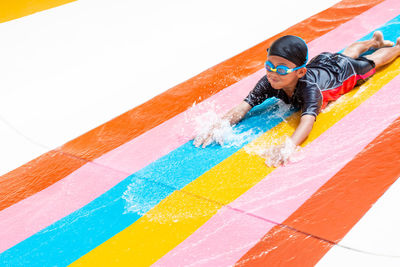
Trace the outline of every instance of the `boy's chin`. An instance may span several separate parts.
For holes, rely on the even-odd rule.
[[[281,89],[280,85],[279,87],[278,84],[276,84],[270,83],[271,87],[276,90],[277,90]]]

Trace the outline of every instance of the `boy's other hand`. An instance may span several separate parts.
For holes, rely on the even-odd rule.
[[[266,159],[265,163],[270,167],[278,167],[286,164],[289,163],[294,153],[299,150],[299,147],[294,144],[290,137],[286,138],[285,142],[279,145],[273,146],[274,147],[268,149],[265,154],[266,158]]]

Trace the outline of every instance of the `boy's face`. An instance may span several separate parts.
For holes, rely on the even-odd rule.
[[[285,75],[281,75],[275,72],[273,72],[267,71],[267,76],[268,80],[273,88],[276,89],[294,89],[297,83],[298,79],[304,76],[306,72],[306,68],[301,68],[301,69],[293,71],[292,73],[289,73]],[[268,59],[275,67],[279,65],[283,65],[291,69],[296,67],[296,65],[292,62],[282,57],[278,56],[270,55],[272,56],[268,56]]]

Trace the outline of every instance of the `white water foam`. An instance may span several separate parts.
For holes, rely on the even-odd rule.
[[[259,136],[253,128],[244,132],[240,126],[231,126],[228,120],[223,120],[220,115],[218,106],[211,104],[207,106],[207,110],[199,110],[203,113],[198,113],[188,117],[186,122],[194,124],[194,136],[197,138],[204,138],[211,133],[213,139],[213,143],[217,143],[226,148],[233,147],[240,147],[244,144],[249,142]]]

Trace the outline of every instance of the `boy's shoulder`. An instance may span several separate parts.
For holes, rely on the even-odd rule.
[[[300,88],[301,87],[306,88],[310,87],[319,86],[318,81],[319,74],[315,72],[316,71],[312,68],[307,68],[307,71],[305,75],[299,79]]]

